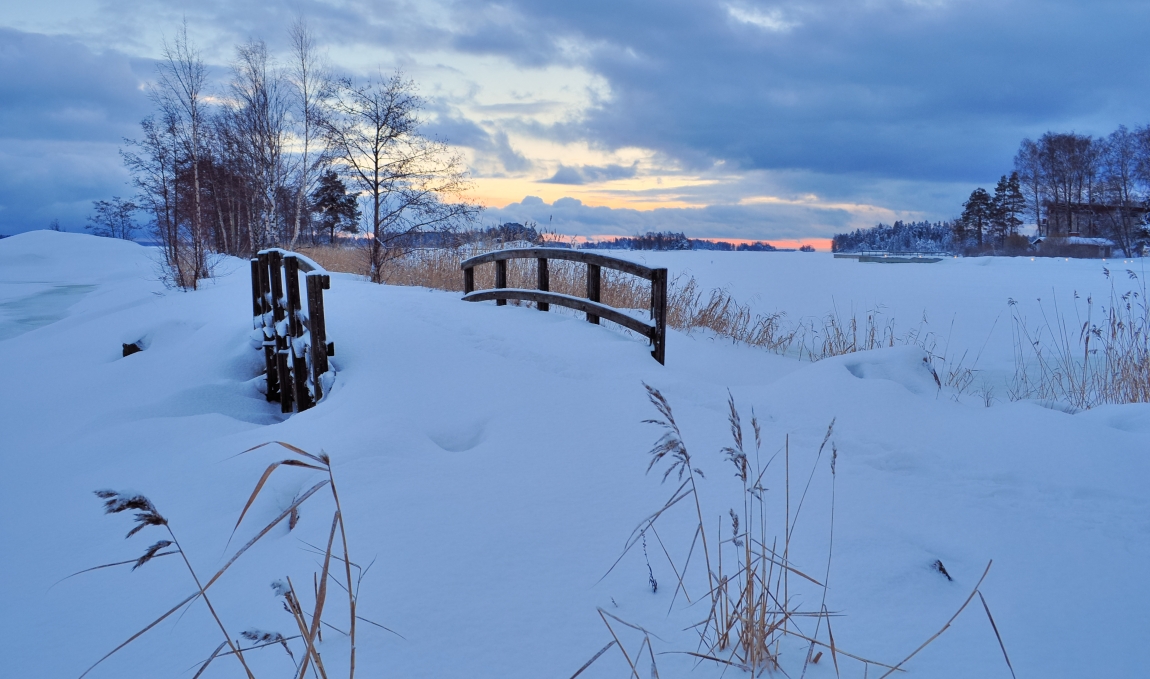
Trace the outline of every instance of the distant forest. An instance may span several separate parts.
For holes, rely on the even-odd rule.
[[[869,229],[859,229],[849,233],[835,235],[832,239],[832,252],[880,251],[925,252],[951,252],[954,247],[954,222],[907,222],[897,221],[892,225],[879,224]]]
[[[834,236],[832,244],[833,251],[882,250],[937,250],[966,254],[1020,254],[1031,251],[1064,247],[1058,244],[1089,240],[1109,244],[1129,256],[1140,255],[1150,243],[1150,125],[1130,130],[1123,126],[1104,137],[1067,133],[1047,132],[1036,140],[1023,139],[1014,160],[1012,172],[1002,175],[992,192],[979,186],[962,205],[962,213],[954,220],[936,223],[916,222],[885,225]],[[1021,232],[1024,223],[1034,225],[1033,237],[1044,241],[1040,246]]]
[[[774,251],[778,249],[768,243],[759,241],[752,243],[733,244],[729,242],[687,238],[684,233],[664,232],[649,232],[643,235],[615,238],[608,240],[588,242],[582,245],[581,249],[667,250],[700,250],[723,251]]]

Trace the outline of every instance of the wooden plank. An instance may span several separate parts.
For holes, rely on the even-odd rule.
[[[288,337],[295,338],[301,336],[303,332],[302,325],[299,318],[299,312],[301,308],[299,281],[299,259],[294,254],[283,257],[286,287],[287,317],[289,321],[288,328]]]
[[[460,265],[464,270],[485,263],[526,258],[544,258],[554,260],[574,261],[622,271],[651,281],[654,269],[634,262],[587,251],[562,248],[541,248],[517,248],[493,251],[464,260]]]
[[[285,309],[283,303],[283,298],[282,255],[277,251],[273,251],[269,253],[269,275],[271,299],[271,305],[274,319],[277,323],[285,318]],[[277,338],[282,335],[277,331],[275,334]]]
[[[546,292],[550,290],[549,283],[549,268],[547,258],[537,258],[537,286],[540,291]],[[537,302],[537,308],[541,311],[549,311],[549,304],[545,302]]]
[[[597,264],[588,263],[587,268],[587,298],[592,302],[599,303],[601,290],[601,267]],[[599,324],[599,316],[591,313],[587,313],[587,322],[594,324]]]
[[[263,253],[258,256],[260,276],[261,328],[264,336],[263,346],[265,357],[266,379],[266,397],[269,402],[279,400],[278,365],[275,354],[275,338],[274,326],[268,324],[267,318],[271,311],[271,286],[270,253]]]
[[[289,351],[285,349],[276,352],[278,372],[281,379],[280,400],[282,413],[290,413],[293,409],[293,390],[291,382],[289,358]]]
[[[290,253],[283,257],[287,303],[289,366],[292,374],[293,398],[297,412],[305,410],[312,406],[307,387],[308,371],[306,358],[302,351],[297,351],[297,347],[304,333],[304,326],[302,320],[299,279],[300,261],[296,254]]]
[[[262,315],[263,311],[262,306],[260,280],[260,266],[258,257],[250,259],[251,271],[251,278],[253,309],[253,328],[262,328]]]
[[[466,294],[474,291],[475,287],[474,280],[474,271],[473,267],[463,268],[464,278],[464,293]]]
[[[496,300],[500,299],[542,302],[570,308],[600,317],[634,331],[649,339],[653,338],[655,327],[609,306],[578,297],[558,293],[514,288],[507,288],[496,290],[481,290],[465,295],[462,300],[472,302]]]
[[[319,281],[309,274],[305,279],[307,300],[309,316],[308,325],[310,336],[309,356],[313,386],[313,399],[318,402],[322,397],[322,383],[321,378],[322,372],[319,371],[319,354],[321,350],[320,346],[316,341],[316,330],[315,315],[317,306],[316,297],[320,289]]]
[[[666,327],[668,272],[666,268],[654,269],[654,275],[652,279],[652,299],[651,312],[655,328],[652,337],[652,356],[661,364],[665,364]]]
[[[297,411],[301,412],[308,409],[314,405],[310,397],[307,385],[309,371],[306,355],[301,353],[297,354],[294,349],[289,349],[292,372],[294,392],[294,399]]]
[[[495,261],[495,282],[494,287],[497,289],[503,289],[507,287],[507,260],[503,259]],[[506,299],[497,299],[497,305],[501,306],[506,304]]]
[[[291,412],[291,385],[290,364],[279,355],[288,348],[287,336],[279,331],[280,322],[286,318],[286,310],[284,306],[283,279],[283,262],[282,251],[275,249],[268,252],[270,292],[270,300],[274,324],[272,328],[275,345],[278,391],[281,406],[287,402],[286,409],[280,408],[284,412]]]
[[[329,367],[326,335],[325,314],[323,299],[323,290],[330,287],[330,277],[325,274],[310,273],[306,277],[309,306],[309,328],[311,335],[311,348],[312,368],[315,396],[316,402],[323,397],[322,376],[327,372]]]

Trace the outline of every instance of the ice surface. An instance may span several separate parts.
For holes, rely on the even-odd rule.
[[[1108,406],[1072,415],[1031,402],[984,402],[938,389],[916,348],[894,348],[808,363],[696,334],[669,333],[666,367],[653,362],[643,341],[569,315],[461,302],[458,294],[374,285],[337,273],[325,298],[329,337],[341,347],[321,405],[286,419],[258,390],[262,354],[252,346],[247,262],[221,262],[222,277],[193,293],[166,290],[157,280],[151,251],[133,244],[74,234],[31,232],[0,241],[0,304],[64,286],[92,286],[69,306],[23,302],[24,312],[55,319],[1,341],[0,486],[0,634],[7,677],[73,677],[194,588],[176,561],[162,558],[138,570],[106,569],[54,583],[81,568],[136,557],[155,535],[122,540],[130,520],[102,515],[92,489],[139,488],[167,516],[198,571],[212,571],[226,558],[225,544],[254,482],[278,453],[269,448],[236,457],[253,445],[277,439],[332,456],[355,560],[374,564],[361,590],[360,613],[403,634],[403,640],[365,624],[359,632],[360,677],[568,677],[610,639],[595,606],[652,630],[657,652],[696,650],[687,627],[706,613],[679,600],[668,614],[675,577],[663,559],[650,556],[659,591],[653,595],[641,552],[632,552],[602,581],[634,525],[660,505],[671,488],[645,473],[648,448],[658,436],[641,382],[665,392],[705,480],[701,498],[716,522],[741,501],[720,448],[728,444],[727,392],[763,422],[764,456],[776,454],[789,436],[792,468],[808,474],[828,423],[836,418],[835,540],[828,599],[838,646],[878,660],[898,661],[939,628],[966,597],[991,557],[995,563],[983,587],[1019,677],[1130,677],[1143,674],[1150,587],[1143,574],[1150,554],[1150,405]],[[1010,370],[1005,301],[1109,290],[1098,263],[993,259],[873,267],[820,254],[700,253],[643,254],[647,262],[695,274],[707,285],[728,285],[738,299],[806,318],[880,303],[900,323],[917,323],[922,313],[953,350],[982,351],[987,370]],[[281,526],[213,588],[213,600],[235,633],[250,628],[287,633],[291,623],[267,585],[288,576],[309,579],[318,560],[302,542],[325,540],[332,509],[322,501],[305,506],[295,532]],[[205,611],[195,608],[162,624],[89,676],[183,677],[219,643]],[[976,601],[948,631],[907,665],[910,677],[1008,677],[994,634]],[[830,497],[829,459],[819,460],[791,551],[795,563],[825,568]],[[252,527],[276,515],[317,479],[298,468],[277,473],[249,513]],[[657,656],[661,677],[739,675],[674,653]],[[673,515],[661,531],[671,549],[686,551],[692,517]],[[627,677],[624,658],[612,649],[580,677]],[[259,676],[286,676],[291,665],[283,652],[259,657]],[[338,634],[328,630],[322,651],[335,677],[344,651]],[[785,648],[784,670],[798,677],[805,648]],[[204,676],[240,677],[238,664],[216,661]],[[148,349],[122,358],[120,344],[142,338]],[[863,666],[841,660],[844,676],[863,677]],[[826,659],[805,676],[835,676]],[[768,495],[777,500],[782,479],[773,477]],[[954,582],[930,567],[941,558]]]

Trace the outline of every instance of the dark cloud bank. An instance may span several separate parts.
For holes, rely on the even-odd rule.
[[[151,66],[114,52],[97,53],[67,37],[51,37],[0,28],[0,231],[10,232],[44,227],[55,217],[72,230],[80,229],[94,199],[131,194],[117,151],[124,137],[134,135],[140,119],[148,113],[148,102],[140,87]]]
[[[774,194],[787,198],[815,192],[825,201],[869,203],[933,218],[951,216],[973,184],[991,184],[1008,167],[1019,140],[1051,129],[1103,135],[1117,126],[1150,123],[1150,74],[1144,27],[1150,24],[1150,3],[1057,1],[883,2],[637,2],[624,5],[597,0],[576,3],[512,0],[496,3],[448,2],[435,12],[446,19],[431,28],[395,4],[349,3],[338,9],[304,5],[325,43],[350,38],[413,53],[433,48],[504,56],[524,66],[578,65],[604,77],[612,93],[582,120],[533,128],[535,133],[561,141],[583,140],[604,150],[635,146],[654,150],[687,171],[775,172]],[[151,64],[111,50],[97,51],[65,36],[50,37],[0,28],[0,232],[40,227],[54,217],[78,227],[92,200],[128,192],[116,150],[123,136],[132,136],[149,108],[140,84],[151,76]],[[558,203],[542,207],[528,199],[489,214],[490,218],[545,209],[597,233],[632,233],[641,221],[698,234],[749,238],[820,234],[848,220],[845,211],[774,204],[641,213]],[[187,6],[192,22],[216,28],[220,46],[260,33],[275,45],[291,17],[250,2]],[[530,170],[530,161],[512,149],[505,135],[490,134],[469,120],[440,115],[436,130],[449,139],[495,155],[508,171]],[[627,177],[634,167],[565,166],[545,181],[571,185]]]

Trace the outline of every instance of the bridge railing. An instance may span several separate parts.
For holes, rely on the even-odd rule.
[[[584,312],[588,322],[597,324],[604,319],[629,329],[647,338],[651,343],[653,357],[661,364],[665,363],[667,289],[667,268],[652,268],[630,261],[590,252],[560,248],[532,247],[493,251],[464,260],[461,264],[464,276],[464,300],[473,302],[495,300],[500,307],[510,300],[534,302],[540,311],[548,311],[552,304]],[[602,268],[620,271],[650,281],[651,285],[650,310],[651,322],[647,323],[633,316],[601,302]],[[583,263],[587,267],[586,298],[550,292],[550,260],[563,260]],[[507,262],[513,259],[537,259],[536,289],[507,288]],[[475,290],[475,267],[492,262],[495,266],[494,289]]]
[[[251,260],[253,315],[253,328],[262,330],[267,384],[266,396],[268,401],[280,401],[282,412],[302,411],[311,407],[323,397],[323,375],[329,371],[328,357],[334,355],[334,343],[327,342],[323,291],[330,288],[330,275],[323,267],[305,256],[276,248],[259,251]],[[304,274],[306,300],[301,296],[300,273]]]

